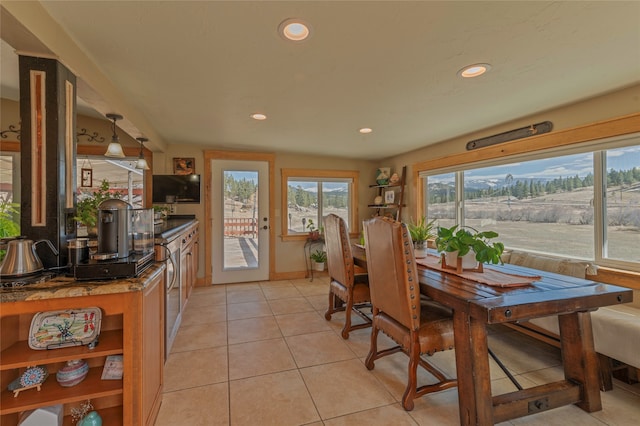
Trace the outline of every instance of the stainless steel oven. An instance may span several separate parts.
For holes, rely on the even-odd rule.
[[[176,239],[171,242],[160,244],[161,248],[159,251],[160,256],[159,260],[166,262],[166,284],[165,307],[165,359],[168,358],[172,345],[181,322],[182,306],[182,294],[180,263],[180,256],[181,244],[180,239]]]

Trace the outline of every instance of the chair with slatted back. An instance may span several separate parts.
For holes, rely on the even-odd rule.
[[[329,306],[324,318],[329,321],[334,312],[345,311],[345,323],[341,334],[344,339],[348,339],[350,331],[371,326],[371,320],[363,310],[370,307],[370,297],[366,271],[354,265],[352,251],[346,224],[342,218],[334,214],[330,214],[324,217],[324,236],[327,254],[328,271],[330,279]],[[365,322],[353,326],[351,319],[352,311],[360,316]]]
[[[377,359],[401,351],[409,356],[408,373],[408,381],[402,400],[402,404],[405,410],[410,411],[414,408],[414,399],[429,393],[444,390],[458,385],[456,379],[447,379],[443,373],[424,359],[421,355],[431,356],[434,352],[452,349],[454,345],[452,313],[450,309],[433,301],[421,298],[412,241],[405,224],[387,218],[377,217],[365,222],[364,226],[366,254],[373,315],[373,319],[370,350],[365,363],[367,369],[372,370]],[[431,385],[417,386],[417,368],[419,364],[440,381]],[[380,330],[399,345],[379,351],[377,339]]]

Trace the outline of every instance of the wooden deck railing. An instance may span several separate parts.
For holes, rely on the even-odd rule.
[[[246,236],[257,237],[257,220],[253,218],[224,218],[224,236]]]

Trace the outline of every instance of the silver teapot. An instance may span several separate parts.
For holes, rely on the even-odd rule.
[[[0,266],[0,276],[13,277],[17,277],[34,274],[43,270],[43,265],[36,252],[36,245],[43,242],[47,243],[54,254],[58,256],[58,252],[52,243],[48,240],[39,240],[35,242],[23,236],[20,236],[7,242],[7,251],[4,260]]]

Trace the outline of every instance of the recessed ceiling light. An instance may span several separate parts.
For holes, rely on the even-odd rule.
[[[372,130],[371,128],[363,127],[365,128],[361,128],[360,127],[359,132],[363,134],[367,134],[372,132]]]
[[[264,114],[259,113],[255,113],[250,116],[250,117],[256,120],[266,120],[267,116]]]
[[[479,76],[483,74],[491,69],[491,65],[484,63],[478,63],[480,64],[475,64],[467,66],[462,69],[458,72],[458,75],[464,78],[471,78]]]
[[[290,18],[285,20],[279,25],[278,30],[279,34],[286,39],[293,41],[302,41],[308,38],[310,34],[310,29],[309,25],[302,20],[295,18]]]

